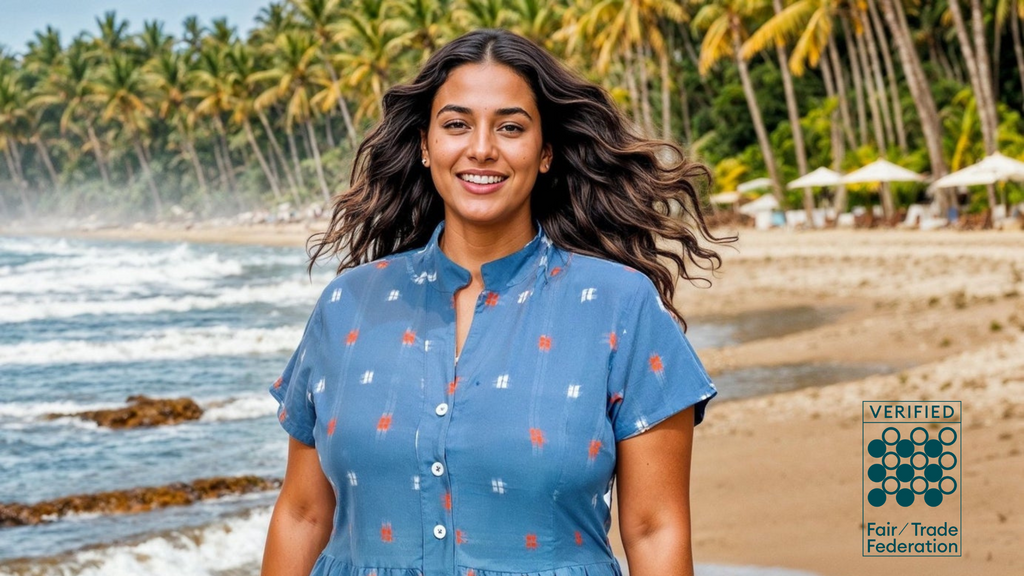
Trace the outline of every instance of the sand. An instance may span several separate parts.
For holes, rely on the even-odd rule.
[[[845,383],[747,399],[711,402],[705,422],[696,429],[691,488],[695,562],[797,568],[823,575],[1024,575],[1024,346],[1024,235],[1018,232],[888,231],[742,232],[737,247],[721,249],[725,263],[710,289],[682,284],[676,299],[690,323],[699,323],[702,316],[798,306],[840,307],[846,311],[833,323],[781,337],[758,340],[727,348],[698,351],[712,375],[736,368],[822,362],[876,362],[902,367],[898,372]],[[863,558],[861,552],[862,458],[861,402],[865,400],[928,400],[963,401],[963,556],[959,558]],[[78,233],[89,237],[230,242],[302,246],[315,227],[300,225],[191,228],[149,226]],[[612,544],[622,556],[616,533]]]

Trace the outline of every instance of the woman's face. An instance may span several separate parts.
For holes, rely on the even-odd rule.
[[[421,151],[429,167],[434,184],[445,204],[446,219],[473,226],[530,224],[530,196],[538,175],[548,171],[551,160],[551,146],[544,143],[540,116],[533,93],[528,83],[507,66],[493,63],[464,64],[452,70],[433,98],[428,131],[421,136]]]

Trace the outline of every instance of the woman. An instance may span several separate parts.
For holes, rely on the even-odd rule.
[[[621,573],[607,538],[613,474],[618,480],[620,530],[632,576],[691,574],[688,485],[692,433],[715,389],[684,335],[671,304],[675,278],[668,262],[686,279],[686,263],[713,269],[721,263],[684,222],[668,214],[670,205],[682,210],[704,239],[715,241],[703,221],[692,179],[707,175],[703,167],[685,162],[676,147],[632,135],[606,92],[564,70],[552,56],[530,42],[506,31],[482,30],[462,36],[434,54],[411,84],[394,87],[384,96],[382,120],[359,149],[351,189],[336,199],[331,224],[312,248],[312,258],[340,255],[339,275],[324,292],[283,375],[270,389],[281,404],[279,418],[291,437],[285,481],[271,521],[263,567],[263,575],[437,576],[613,576]]]

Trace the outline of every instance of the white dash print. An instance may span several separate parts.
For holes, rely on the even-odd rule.
[[[581,296],[580,303],[594,300],[596,297],[596,288],[587,288],[582,291]]]
[[[531,294],[532,292],[528,290],[527,291],[521,292],[518,296],[517,302],[522,305],[528,298]]]
[[[492,481],[492,492],[499,494],[504,494],[507,486],[503,480],[499,478],[493,478]]]
[[[645,432],[649,427],[648,421],[642,416],[635,421],[636,429],[641,432]]]
[[[325,388],[325,380],[326,379],[322,378],[317,382],[315,389],[315,393],[320,393],[324,392]]]
[[[424,340],[424,350],[425,352],[429,352],[430,351],[431,341],[429,340]]]
[[[578,384],[570,384],[567,391],[567,397],[575,399],[579,397],[580,385]]]
[[[355,472],[351,471],[350,470],[347,474],[348,479],[351,486],[356,486],[358,485],[357,476]]]
[[[412,489],[418,491],[420,490],[420,477],[419,475],[415,475],[413,476],[412,477]]]
[[[509,374],[503,374],[498,377],[495,382],[495,388],[502,389],[506,389],[508,386]]]
[[[368,384],[372,383],[374,374],[373,370],[367,370],[362,376],[360,382],[362,384]]]
[[[330,300],[330,302],[338,302],[340,299],[342,294],[342,290],[340,288],[338,289],[333,290]]]
[[[390,301],[395,301],[399,299],[400,295],[400,294],[399,290],[391,290],[388,296],[387,300]]]

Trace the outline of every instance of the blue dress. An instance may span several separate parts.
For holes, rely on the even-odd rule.
[[[542,230],[522,250],[482,266],[483,288],[461,356],[456,364],[454,292],[470,282],[470,273],[450,260],[437,246],[444,222],[440,223],[427,246],[346,270],[329,284],[316,305],[297,349],[270,393],[280,402],[279,420],[290,436],[317,449],[324,473],[335,490],[337,505],[331,539],[311,572],[319,576],[620,576],[607,536],[617,442],[638,434],[693,404],[696,424],[702,421],[706,404],[717,392],[677,322],[663,307],[653,283],[643,274],[621,264],[565,251],[552,244]]]

